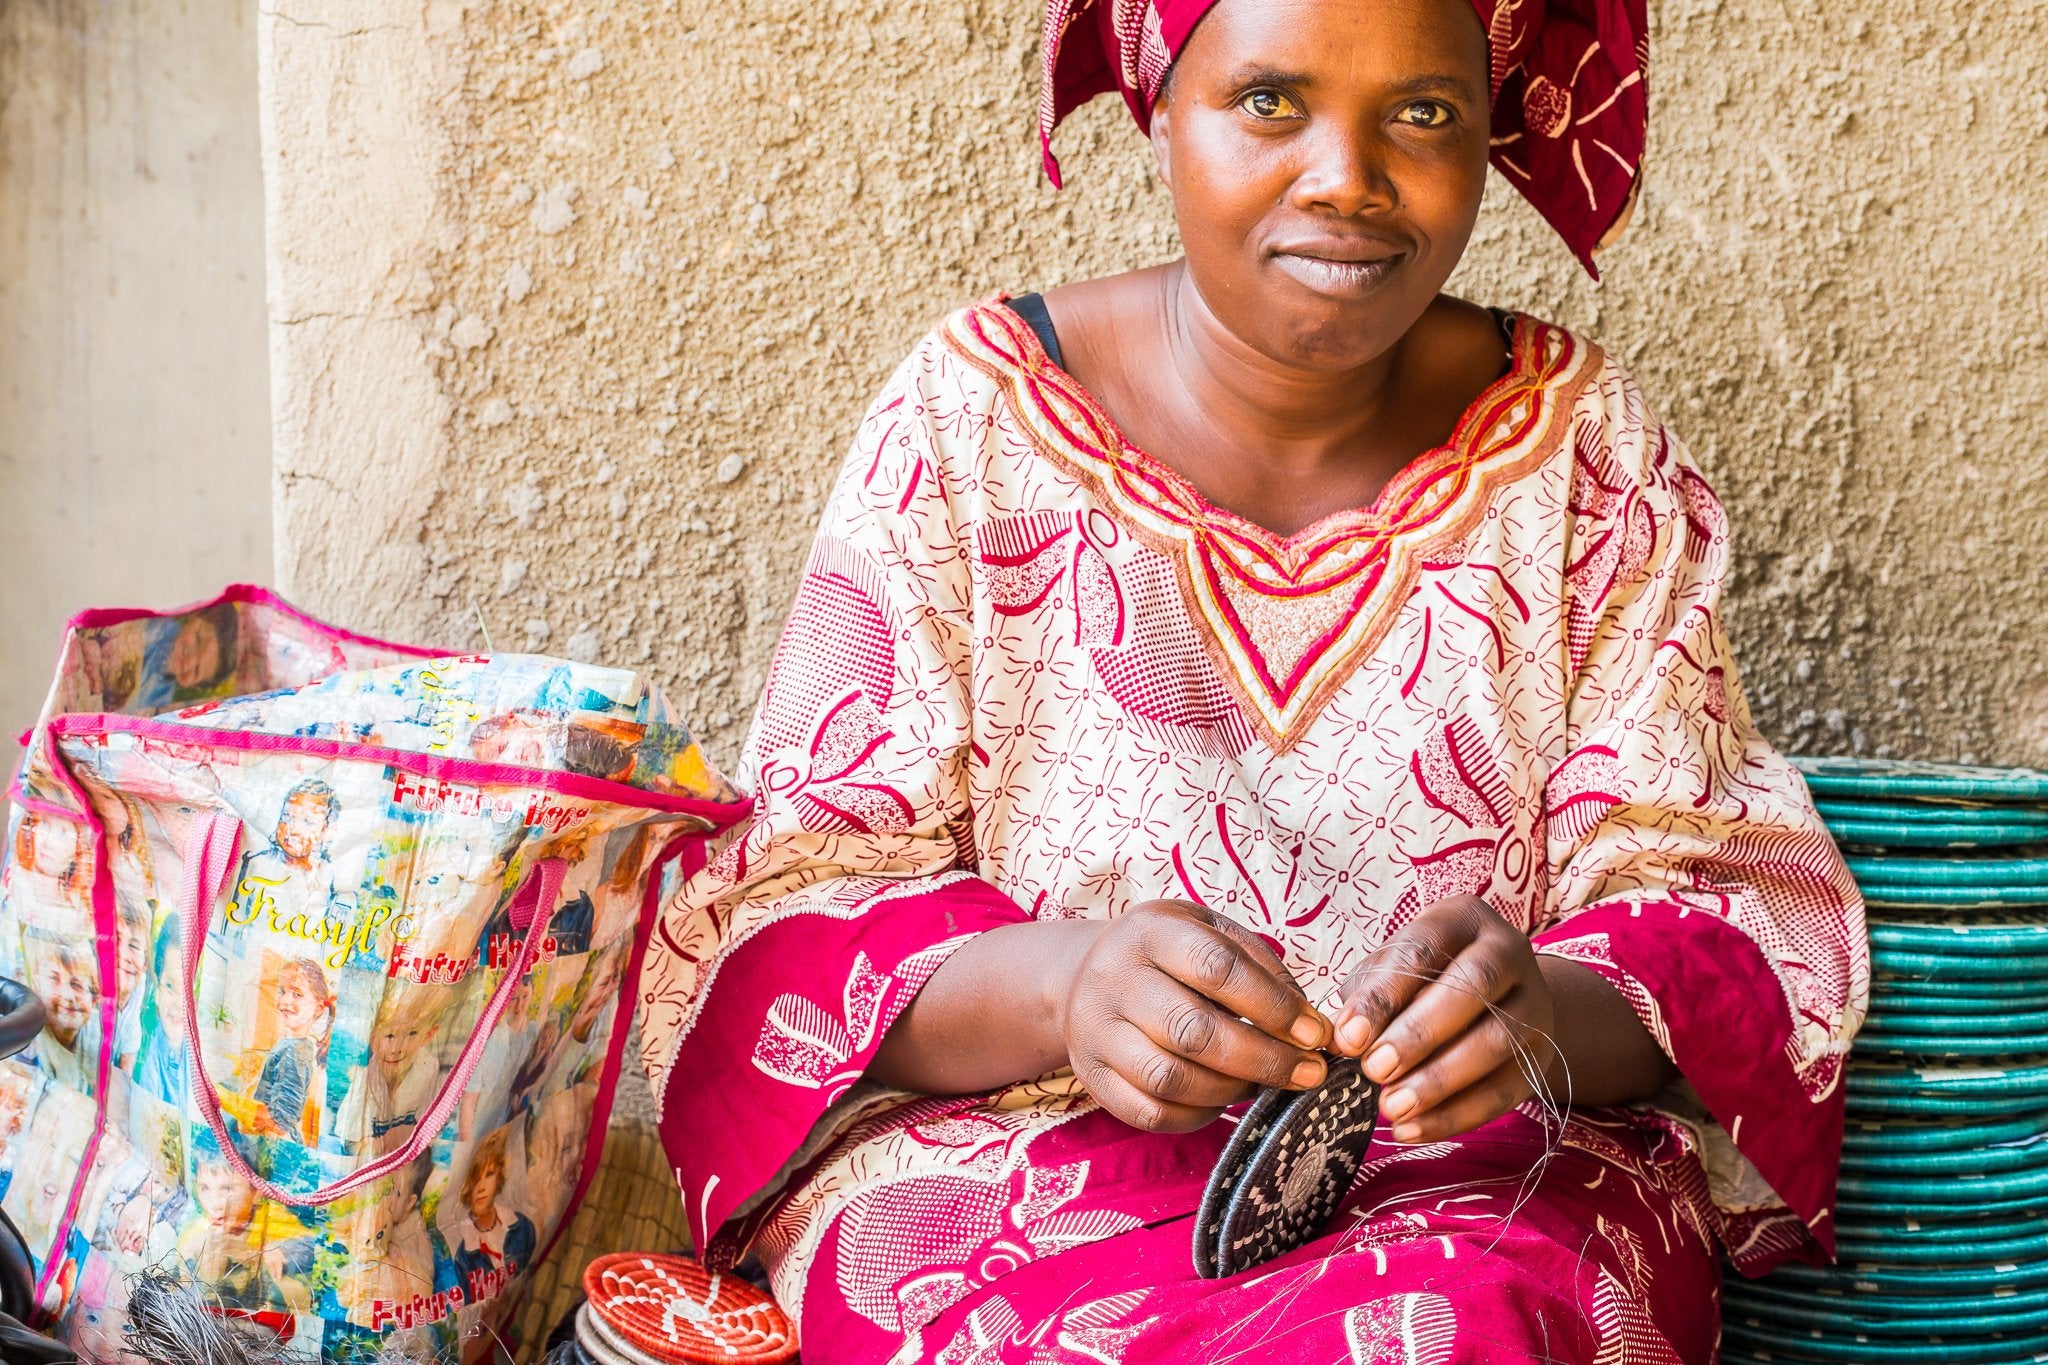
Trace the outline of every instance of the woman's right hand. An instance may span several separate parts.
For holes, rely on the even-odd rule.
[[[1316,1051],[1330,1039],[1330,1024],[1313,1008],[1268,945],[1226,917],[1187,901],[1156,900],[1136,904],[1101,928],[1075,970],[1060,1021],[1073,1071],[1098,1102],[1129,1125],[1148,1131],[1188,1131],[1201,1127],[1263,1085],[1305,1089],[1321,1082],[1326,1065]]]

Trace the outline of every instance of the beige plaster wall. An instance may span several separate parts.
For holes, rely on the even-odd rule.
[[[1157,260],[1174,250],[1167,206],[1119,109],[1103,103],[1062,136],[1071,189],[1052,193],[1035,169],[1036,1],[511,0],[490,4],[284,0],[263,26],[280,578],[309,605],[370,629],[468,644],[484,619],[496,642],[642,665],[672,684],[721,756],[735,753],[826,482],[865,401],[924,327],[964,299]],[[1627,359],[1730,502],[1742,561],[1732,614],[1749,685],[1768,732],[1795,748],[2048,763],[2048,628],[2039,602],[2048,526],[2048,275],[2048,93],[2035,74],[2048,49],[2048,7],[1925,0],[1821,6],[1662,0],[1655,8],[1652,179],[1633,232],[1592,287],[1522,205],[1496,193],[1460,283],[1470,297],[1533,310],[1589,331]]]
[[[270,553],[262,218],[253,7],[213,0],[82,3],[77,0],[0,1],[0,726],[2,754],[42,703],[62,621],[83,605],[171,604],[209,593],[231,579],[268,577]]]

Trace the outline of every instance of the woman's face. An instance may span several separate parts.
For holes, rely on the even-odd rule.
[[[1153,120],[1155,150],[1173,197],[1188,268],[1204,303],[1230,333],[1274,361],[1314,369],[1352,369],[1382,354],[1401,338],[1436,296],[1461,256],[1477,218],[1490,146],[1486,38],[1469,0],[1221,0],[1199,24],[1178,58]]]

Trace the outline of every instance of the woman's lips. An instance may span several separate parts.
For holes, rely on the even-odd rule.
[[[1402,259],[1399,253],[1367,259],[1319,255],[1309,251],[1283,251],[1275,254],[1274,259],[1279,268],[1303,285],[1318,293],[1338,297],[1358,297],[1372,292],[1386,280]]]

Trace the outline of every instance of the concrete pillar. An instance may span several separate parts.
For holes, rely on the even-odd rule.
[[[263,322],[263,209],[258,149],[254,7],[211,0],[9,0],[0,6],[0,731],[10,738],[30,723],[43,698],[63,618],[85,605],[169,605],[209,593],[231,579],[269,576],[269,430]]]

